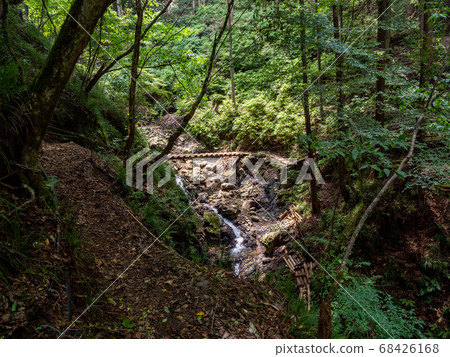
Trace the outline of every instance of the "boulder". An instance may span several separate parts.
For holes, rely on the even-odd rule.
[[[267,233],[262,236],[261,241],[262,245],[265,247],[266,253],[266,254],[271,255],[272,255],[276,247],[280,246],[286,243],[287,238],[288,234],[283,229],[282,230],[278,224],[277,227],[273,230]]]
[[[251,208],[255,208],[259,207],[258,203],[254,200],[250,199],[243,201],[242,208],[245,210],[250,210]]]
[[[237,188],[235,184],[231,183],[223,183],[221,184],[221,188],[224,192],[225,191],[235,190]]]
[[[238,214],[238,210],[236,208],[232,207],[222,207],[220,211],[220,212],[222,215],[223,216],[230,219],[234,219],[236,218]]]
[[[198,195],[197,200],[198,202],[203,203],[207,202],[208,196],[209,195],[205,192],[200,192]]]
[[[236,204],[233,204],[228,201],[224,200],[226,201],[221,201],[215,204],[220,214],[225,217],[229,219],[235,219],[239,213],[239,209],[238,209]]]
[[[235,237],[234,238],[234,234],[230,226],[224,225],[221,229],[221,240],[222,244],[228,245],[232,243]]]

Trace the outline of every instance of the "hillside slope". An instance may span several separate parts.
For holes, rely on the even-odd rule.
[[[57,176],[61,182],[56,184],[56,192],[61,201],[71,206],[77,231],[81,234],[81,256],[90,257],[85,262],[87,270],[93,271],[94,280],[92,296],[97,297],[108,285],[113,284],[86,314],[82,315],[74,326],[78,331],[70,332],[70,336],[79,337],[81,333],[88,337],[116,337],[120,336],[165,338],[172,337],[194,338],[235,337],[246,338],[263,337],[270,338],[287,337],[282,310],[277,296],[258,284],[236,278],[231,272],[197,265],[183,258],[150,235],[148,231],[136,221],[132,212],[117,192],[114,179],[107,173],[112,171],[88,150],[72,143],[60,144],[45,144],[42,155],[44,167],[49,175]],[[77,289],[77,273],[73,277],[74,319],[87,307],[83,300],[85,292]],[[131,263],[145,250],[144,255],[128,270]],[[121,277],[114,283],[117,276]]]

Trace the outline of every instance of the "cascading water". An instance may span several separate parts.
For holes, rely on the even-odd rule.
[[[244,248],[244,238],[240,229],[229,220],[221,215],[216,208],[206,203],[203,203],[204,206],[215,213],[219,216],[221,222],[231,228],[233,232],[235,245],[231,250],[231,256],[238,260],[242,253]],[[184,185],[183,181],[180,175],[176,175],[176,182],[178,186],[182,189],[184,193],[188,196],[188,192]],[[241,262],[237,261],[234,266],[234,271],[236,275],[239,275],[240,269],[240,263]]]
[[[175,177],[175,181],[177,185],[181,188],[186,195],[186,196],[190,197],[188,195],[188,193],[185,186],[184,185],[183,179],[182,179],[180,175],[176,175]]]
[[[231,250],[231,256],[235,258],[235,259],[239,258],[243,251],[244,247],[243,243],[244,241],[241,230],[229,220],[221,215],[216,208],[208,204],[204,204],[205,207],[211,210],[218,215],[221,221],[226,225],[232,229],[234,235],[234,239],[235,245]],[[234,271],[236,275],[239,275],[240,269],[240,262],[236,262],[234,266]]]

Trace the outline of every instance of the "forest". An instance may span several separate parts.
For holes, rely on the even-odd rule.
[[[450,0],[0,0],[0,339],[29,338],[310,339],[448,339],[450,314],[450,97]]]

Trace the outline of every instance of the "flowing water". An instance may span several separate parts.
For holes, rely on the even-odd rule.
[[[218,215],[220,219],[221,223],[231,228],[234,236],[234,246],[231,250],[231,257],[235,259],[234,270],[235,274],[239,276],[240,268],[240,259],[242,255],[244,248],[244,238],[240,229],[233,222],[226,218],[221,215],[216,208],[206,203],[203,203],[204,206]],[[183,190],[185,194],[189,197],[187,189],[184,185],[183,180],[180,175],[176,175],[176,182],[179,187]]]
[[[244,243],[244,238],[240,229],[232,222],[226,218],[221,215],[216,208],[210,205],[205,203],[204,206],[212,211],[218,215],[221,221],[226,225],[232,229],[234,237],[234,246],[231,250],[231,256],[236,260],[238,260],[241,256],[244,248],[243,241]],[[234,266],[234,271],[236,275],[239,275],[240,269],[240,262],[236,261]]]

